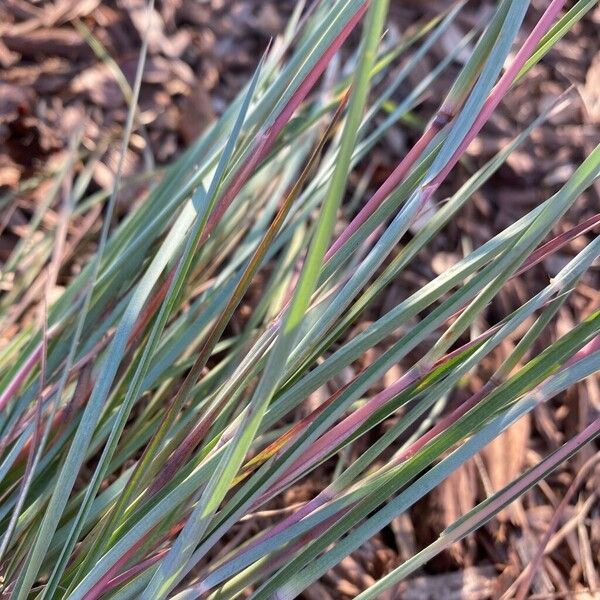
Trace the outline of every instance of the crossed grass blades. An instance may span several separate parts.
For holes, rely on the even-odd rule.
[[[98,156],[86,154],[84,171],[67,191],[56,229],[33,239],[45,204],[3,268],[2,281],[11,285],[0,305],[4,330],[20,318],[30,284],[40,279],[38,324],[23,326],[1,350],[0,419],[0,557],[3,597],[77,600],[234,598],[250,590],[252,598],[294,598],[529,411],[600,369],[600,313],[596,312],[535,356],[530,351],[600,253],[600,238],[594,238],[537,294],[486,332],[468,337],[481,312],[508,282],[598,224],[598,214],[558,237],[551,237],[553,227],[600,174],[600,147],[595,148],[558,192],[350,338],[347,331],[505,161],[569,94],[560,98],[443,203],[435,194],[504,97],[595,2],[581,0],[565,12],[564,1],[552,0],[532,32],[522,31],[529,1],[501,0],[488,22],[480,24],[398,104],[390,100],[424,54],[455,19],[465,2],[406,33],[399,44],[390,45],[385,34],[388,0],[323,0],[306,9],[300,3],[284,34],[270,45],[250,82],[221,118],[171,167],[123,220],[111,226],[121,174],[111,195],[85,195],[86,180]],[[354,167],[417,105],[443,71],[468,46],[473,51],[419,139],[375,193],[344,203]],[[598,418],[558,450],[455,523],[433,543],[360,594],[359,599],[372,598],[481,525],[600,433]],[[328,485],[311,500],[285,513],[273,527],[234,545],[221,544],[233,527],[402,408],[402,417],[352,463],[341,462]],[[103,205],[103,226],[94,256],[53,303],[47,299],[65,259],[66,223]],[[533,317],[534,323],[482,389],[454,410],[435,420],[450,393],[493,350]],[[386,351],[301,419],[296,408],[366,352],[384,342]],[[429,348],[395,381],[373,396],[368,392],[395,365],[425,343]],[[141,52],[121,156],[132,132],[146,49]],[[75,135],[70,159],[55,176],[57,192],[63,188],[80,149]],[[239,327],[230,328],[242,299],[254,292],[253,311]],[[361,41],[339,69],[340,47],[359,30]],[[383,89],[378,84],[409,48],[412,54]],[[334,235],[341,210],[349,216],[345,229]],[[24,277],[15,277],[26,254],[30,265]],[[411,428],[417,432],[401,444],[398,439]],[[393,449],[392,459],[380,461],[383,451]]]

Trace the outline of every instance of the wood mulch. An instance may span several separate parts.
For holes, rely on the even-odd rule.
[[[0,4],[0,196],[5,193],[0,209],[0,262],[6,260],[53,183],[47,178],[30,190],[24,187],[31,178],[51,172],[64,162],[74,135],[81,136],[81,145],[89,155],[98,154],[88,191],[111,189],[144,27],[144,0],[57,0],[53,1],[4,0]],[[438,200],[451,193],[571,84],[574,88],[570,102],[532,135],[407,271],[363,317],[370,322],[394,304],[559,189],[587,153],[600,141],[600,8],[595,8],[538,64],[504,102],[443,187]],[[295,3],[291,0],[165,0],[157,3],[134,133],[125,164],[126,177],[169,163],[218,116],[246,82],[270,38],[282,30]],[[349,599],[430,542],[453,520],[553,450],[600,414],[600,380],[590,379],[523,419],[414,507],[344,561],[302,595],[308,599]],[[558,504],[579,470],[599,449],[589,446],[477,533],[443,553],[405,583],[381,598],[410,600],[499,598],[528,564]],[[600,598],[600,504],[600,469],[592,470],[563,512],[533,586],[531,598]],[[477,326],[482,332],[532,296],[591,238],[588,234],[510,283],[486,310]],[[535,347],[538,351],[600,306],[600,265],[596,264]],[[490,1],[471,2],[396,95],[400,100],[490,7]],[[359,169],[369,174],[373,188],[384,179],[417,136],[419,131],[407,125],[395,129]],[[393,36],[444,6],[447,2],[392,2],[389,35]],[[484,361],[480,369],[448,400],[451,406],[479,389],[512,348],[510,341]],[[600,211],[600,184],[585,193],[554,230],[558,234]],[[282,501],[289,505],[308,498],[329,481],[336,461],[331,461],[286,493]],[[453,65],[414,112],[416,122],[429,119],[460,65]],[[534,0],[525,25],[530,29],[547,2]],[[352,366],[357,372],[386,348],[380,347]],[[361,453],[369,438],[355,442],[344,461]],[[52,205],[43,218],[51,226],[60,207]],[[125,212],[134,196],[124,194],[118,209]],[[393,381],[405,365],[399,365],[381,382]],[[81,172],[84,161],[75,164],[75,173]]]

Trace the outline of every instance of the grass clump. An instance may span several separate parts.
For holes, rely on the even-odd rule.
[[[121,177],[109,199],[73,194],[64,218],[106,200],[103,226],[95,255],[40,318],[40,325],[24,327],[2,350],[0,401],[1,558],[4,593],[14,599],[234,598],[249,589],[253,598],[294,598],[528,412],[600,369],[600,313],[594,313],[536,355],[531,352],[540,336],[600,254],[600,238],[590,242],[538,293],[486,331],[470,335],[483,310],[508,282],[599,222],[594,218],[559,237],[551,237],[553,227],[600,175],[600,147],[594,148],[559,191],[430,282],[391,307],[352,338],[349,329],[550,113],[552,106],[442,204],[434,196],[504,97],[594,3],[580,1],[564,13],[562,1],[551,1],[532,32],[522,32],[529,1],[501,0],[486,26],[468,33],[474,50],[414,146],[356,214],[343,203],[359,163],[415,105],[454,56],[450,56],[376,126],[375,119],[418,60],[462,9],[462,1],[391,48],[384,43],[388,1],[322,0],[303,17],[299,6],[284,35],[268,49],[250,82],[222,116],[160,179],[147,196],[115,228],[110,228]],[[463,517],[437,540],[359,595],[373,599],[458,539],[477,528],[599,434],[598,419],[533,468]],[[352,463],[342,462],[322,491],[264,531],[231,547],[222,543],[236,525],[395,413],[402,415]],[[514,350],[478,392],[437,420],[432,415],[483,360],[508,339],[518,339]],[[302,417],[297,408],[364,354],[381,345],[385,348],[369,365]],[[47,267],[47,281],[56,280],[63,242],[60,227],[46,242],[29,280]],[[335,69],[333,59],[356,31],[361,39],[345,70]],[[377,83],[404,52],[421,44],[385,90]],[[142,49],[122,154],[132,129],[146,51]],[[375,394],[368,393],[391,368],[412,361],[399,378]],[[11,307],[28,288],[15,280],[10,301],[2,304],[4,326],[13,318]],[[3,278],[11,278],[23,254],[19,246],[4,267]],[[254,292],[251,312],[242,322],[237,308]]]

